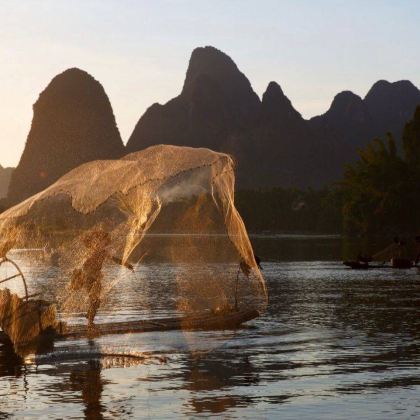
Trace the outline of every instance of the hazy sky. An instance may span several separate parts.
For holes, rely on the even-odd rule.
[[[86,70],[101,82],[110,98],[122,137],[125,143],[140,116],[154,102],[163,103],[180,93],[191,51],[198,46],[213,45],[228,54],[249,79],[255,91],[261,96],[270,80],[276,80],[297,109],[306,117],[325,112],[335,94],[347,88],[364,97],[371,84],[379,79],[395,80],[408,79],[420,86],[420,0],[347,1],[211,0],[174,1],[152,0],[70,0],[0,0],[0,50],[1,54],[0,77],[0,165],[17,165],[24,146],[32,117],[32,105],[54,75],[75,66]]]

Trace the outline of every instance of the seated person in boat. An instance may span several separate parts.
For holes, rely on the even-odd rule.
[[[420,260],[420,235],[417,235],[415,238],[416,248],[416,252],[415,265],[419,265],[418,264]]]
[[[368,255],[363,255],[360,251],[357,257],[357,261],[361,263],[367,264],[372,261],[372,257]]]
[[[13,344],[16,352],[21,355],[29,354],[37,349],[40,344],[39,338],[47,331],[53,332],[61,330],[62,325],[57,319],[56,306],[42,300],[26,300],[11,292],[8,288],[0,290],[0,327]]]

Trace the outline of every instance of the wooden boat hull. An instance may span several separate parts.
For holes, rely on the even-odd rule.
[[[192,317],[167,318],[111,323],[107,323],[97,324],[94,331],[88,330],[87,325],[70,325],[62,324],[59,331],[55,331],[50,334],[54,340],[60,340],[70,338],[80,338],[105,335],[114,334],[120,334],[141,333],[159,331],[184,330],[214,330],[233,329],[238,327],[242,324],[261,315],[257,309],[249,309],[220,314],[209,313]],[[4,332],[0,331],[0,343],[10,341]]]

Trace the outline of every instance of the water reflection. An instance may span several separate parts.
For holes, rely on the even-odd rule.
[[[84,407],[84,414],[86,419],[104,419],[103,415],[105,411],[105,407],[101,404],[101,398],[105,383],[101,375],[101,366],[99,361],[91,360],[85,365],[85,369],[77,368],[71,371],[69,380],[70,382],[72,391],[80,392]]]
[[[2,345],[0,343],[0,377],[7,377],[12,376],[17,378],[22,375],[23,365],[23,359],[17,355],[14,351],[12,343],[6,343]]]
[[[184,368],[183,387],[191,392],[191,397],[189,403],[194,412],[199,413],[210,413],[219,414],[224,412],[237,406],[246,406],[252,403],[252,398],[244,395],[223,395],[224,391],[237,386],[244,386],[257,385],[259,382],[258,368],[254,366],[247,355],[238,357],[234,362],[228,358],[221,359],[219,353],[217,356],[209,355],[205,358],[191,359],[187,359],[183,367]],[[212,392],[217,390],[218,396],[204,396]]]

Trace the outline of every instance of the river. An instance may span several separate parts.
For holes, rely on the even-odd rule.
[[[339,237],[314,237],[290,235],[257,235],[252,238],[257,253],[261,256],[270,299],[267,311],[259,318],[237,331],[199,332],[166,332],[103,337],[92,341],[69,341],[57,344],[53,352],[45,357],[32,358],[22,361],[7,347],[0,347],[0,418],[90,418],[191,418],[200,417],[314,419],[366,418],[383,419],[420,417],[420,275],[416,269],[395,271],[387,268],[359,271],[344,268],[340,260],[348,248]],[[130,319],[135,311],[133,302],[119,299],[118,315],[121,319]],[[168,268],[163,266],[161,270],[162,280]]]

